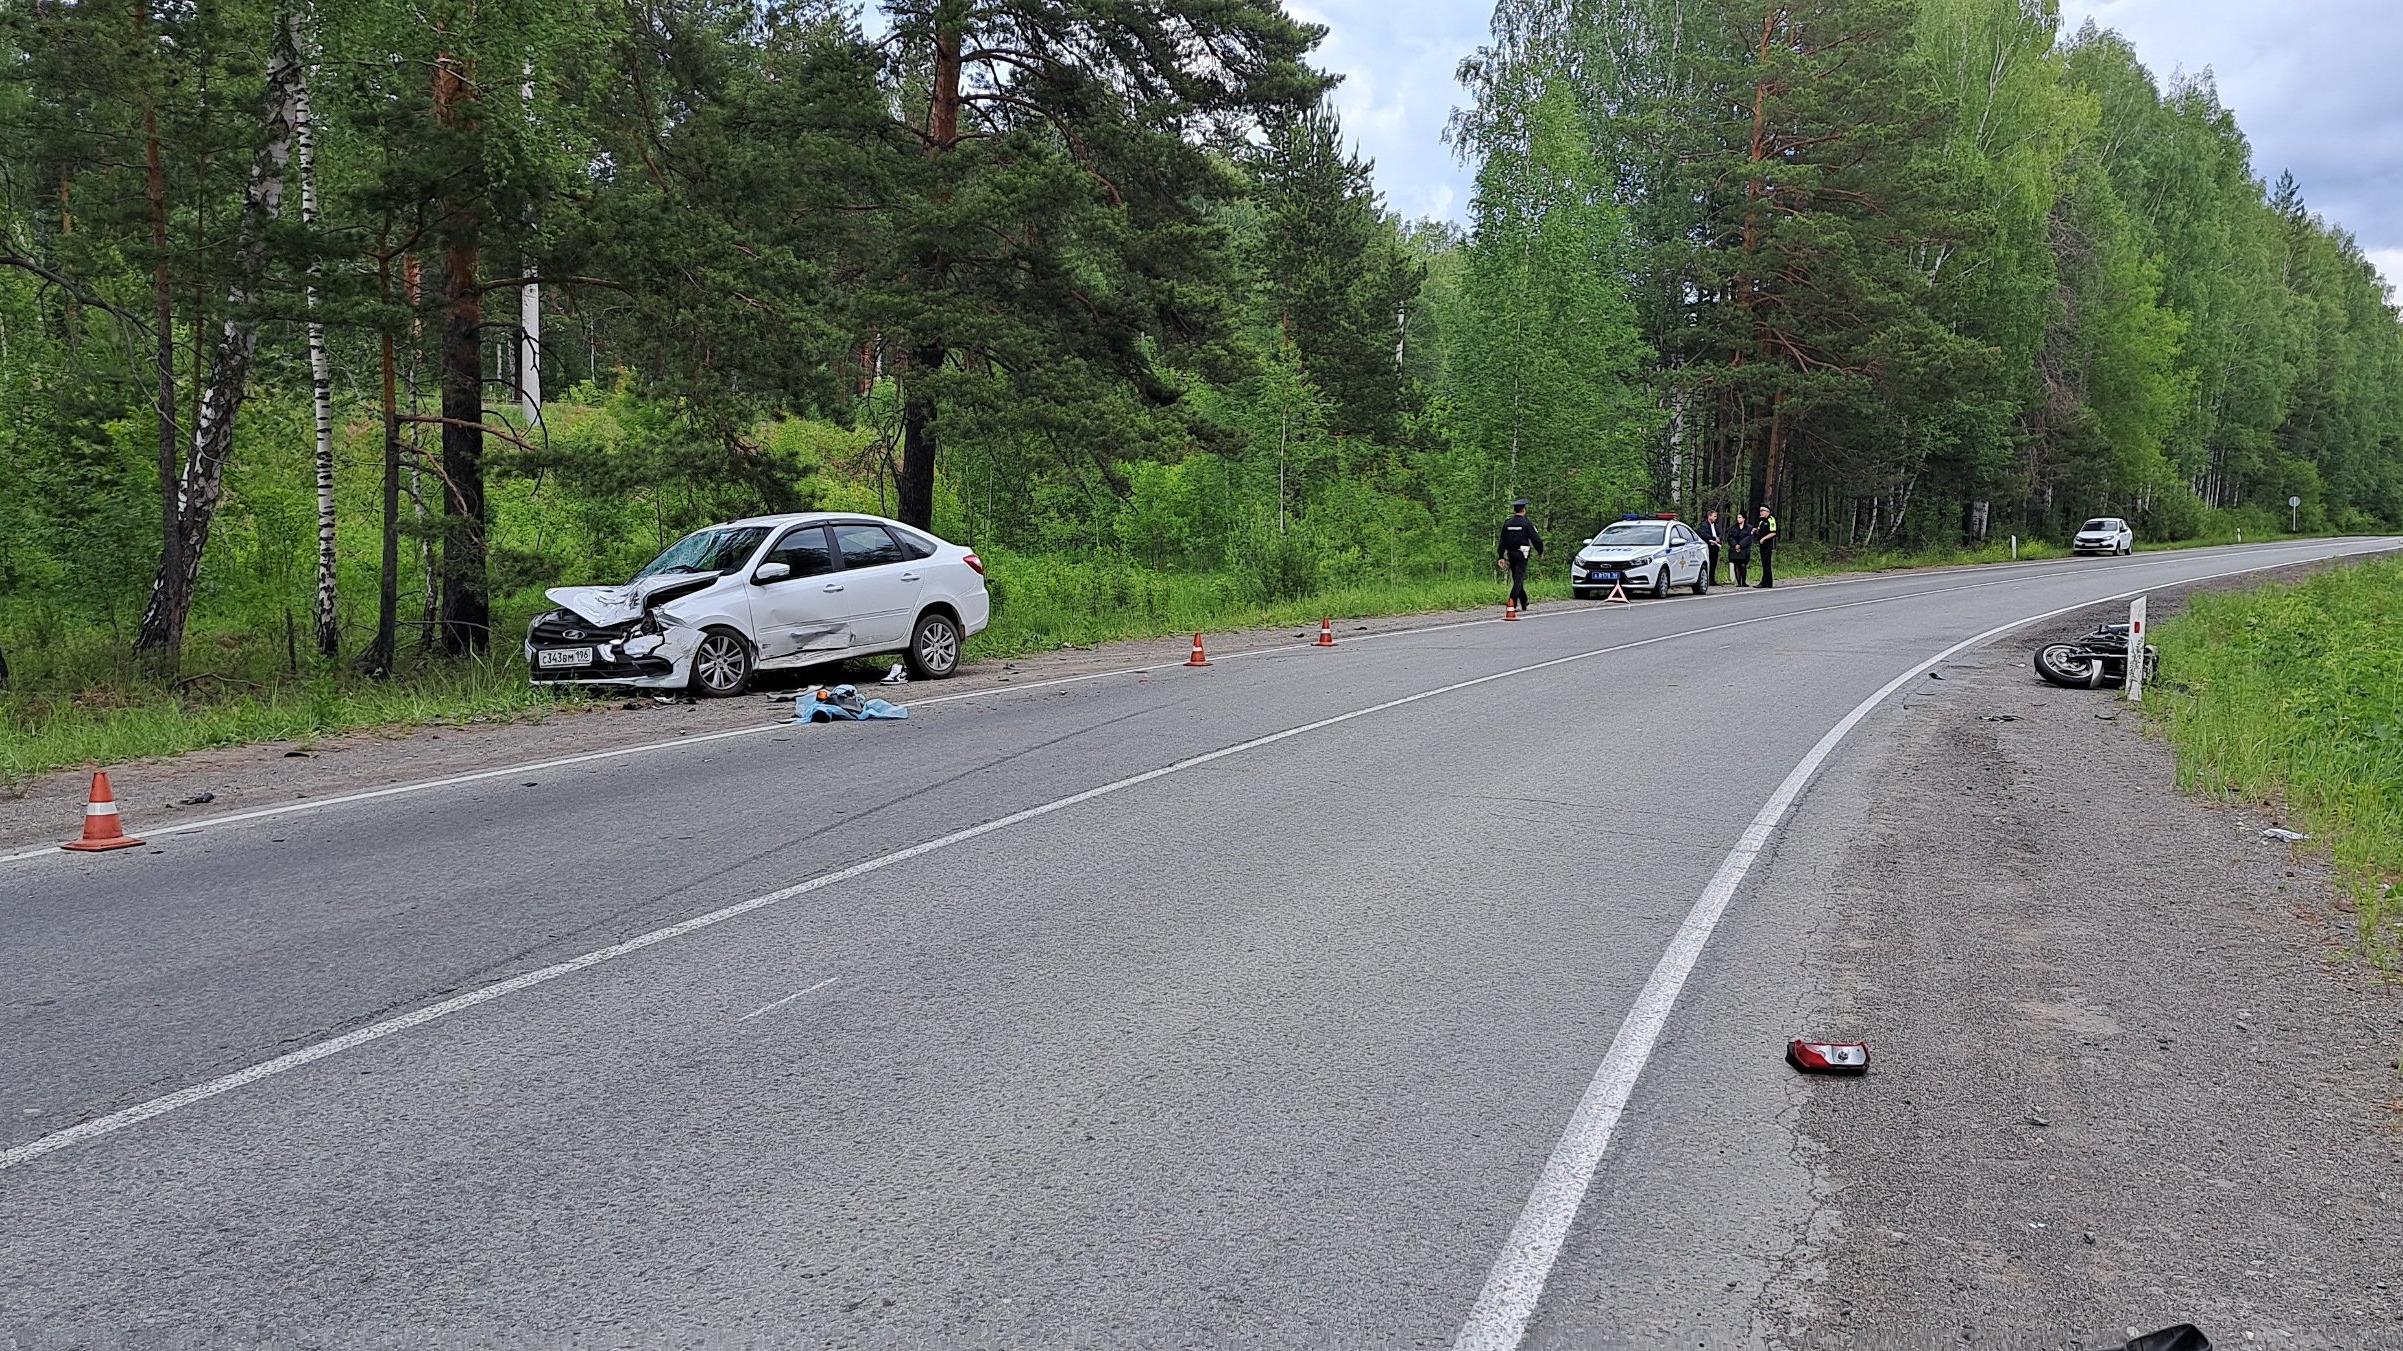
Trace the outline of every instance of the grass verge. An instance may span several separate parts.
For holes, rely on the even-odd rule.
[[[2180,786],[2190,791],[2278,808],[2292,827],[2309,833],[2328,848],[2354,901],[2364,953],[2391,967],[2403,943],[2403,745],[2403,561],[2382,561],[2328,572],[2302,582],[2250,591],[2196,596],[2184,613],[2156,630],[2166,680],[2151,706],[2176,750]]]

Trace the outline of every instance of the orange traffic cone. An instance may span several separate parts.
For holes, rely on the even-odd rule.
[[[1503,618],[1507,622],[1516,622],[1519,618],[1519,613],[1514,598],[1506,599],[1506,606]]]
[[[62,848],[73,851],[94,852],[141,846],[144,841],[125,835],[122,829],[117,806],[105,771],[93,775],[80,839],[65,843]]]
[[[1205,653],[1202,635],[1198,632],[1194,635],[1191,653],[1187,661],[1184,665],[1188,667],[1204,667],[1210,664]]]
[[[1324,618],[1318,638],[1314,646],[1323,648],[1335,646],[1336,642],[1330,618]]]

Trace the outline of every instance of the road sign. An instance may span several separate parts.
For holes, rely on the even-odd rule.
[[[2298,508],[2303,500],[2298,496],[2290,496],[2289,503],[2290,508]]]
[[[2290,496],[2289,500],[2290,512],[2290,530],[2299,531],[2299,507],[2302,501],[2301,496]]]
[[[2144,654],[2146,638],[2146,598],[2140,595],[2131,604],[2127,645],[2126,676],[2126,696],[2129,701],[2140,703],[2142,699]]]

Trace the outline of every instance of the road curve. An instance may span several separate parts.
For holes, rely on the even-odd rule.
[[[789,729],[225,825],[145,852],[0,869],[0,1326],[45,1346],[142,1342],[690,1342],[712,1337],[852,1345],[1508,1345],[1570,1335],[1593,1345],[1631,1298],[1598,1248],[1650,1262],[1697,1309],[1752,1300],[1750,1253],[1806,1242],[1817,1202],[1770,1177],[1741,1212],[1691,1216],[1691,1235],[1611,1231],[1610,1187],[1711,1166],[1713,1067],[1680,1060],[1679,1020],[1700,995],[1776,971],[1711,963],[1704,938],[1748,951],[1745,852],[1778,847],[1776,798],[1858,790],[1796,769],[1881,732],[1880,691],[1955,646],[2029,618],[2204,577],[2396,547],[2354,539],[1890,577],[1535,616],[937,705],[898,725]],[[1609,1136],[1596,1105],[1645,1125],[1588,1193]],[[1578,1263],[1552,1264],[1571,1224],[1585,1232]]]

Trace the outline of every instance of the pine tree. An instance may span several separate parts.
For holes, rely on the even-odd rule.
[[[893,0],[886,5],[896,96],[911,113],[892,138],[882,203],[892,230],[865,264],[858,289],[862,325],[899,358],[903,400],[898,516],[920,526],[932,525],[936,466],[948,407],[1078,443],[1107,458],[1119,429],[1180,397],[1164,361],[1208,374],[1232,372],[1224,252],[1203,210],[1239,190],[1213,150],[1231,148],[1249,128],[1305,109],[1325,85],[1301,60],[1318,35],[1270,0],[1171,0],[1134,7],[1087,0]]]
[[[1293,343],[1312,382],[1334,404],[1336,432],[1390,441],[1397,436],[1411,400],[1400,346],[1408,309],[1424,276],[1424,267],[1404,246],[1385,214],[1371,182],[1372,166],[1344,148],[1339,117],[1324,103],[1272,129],[1254,162],[1261,208],[1256,273],[1260,302],[1281,339]]]

